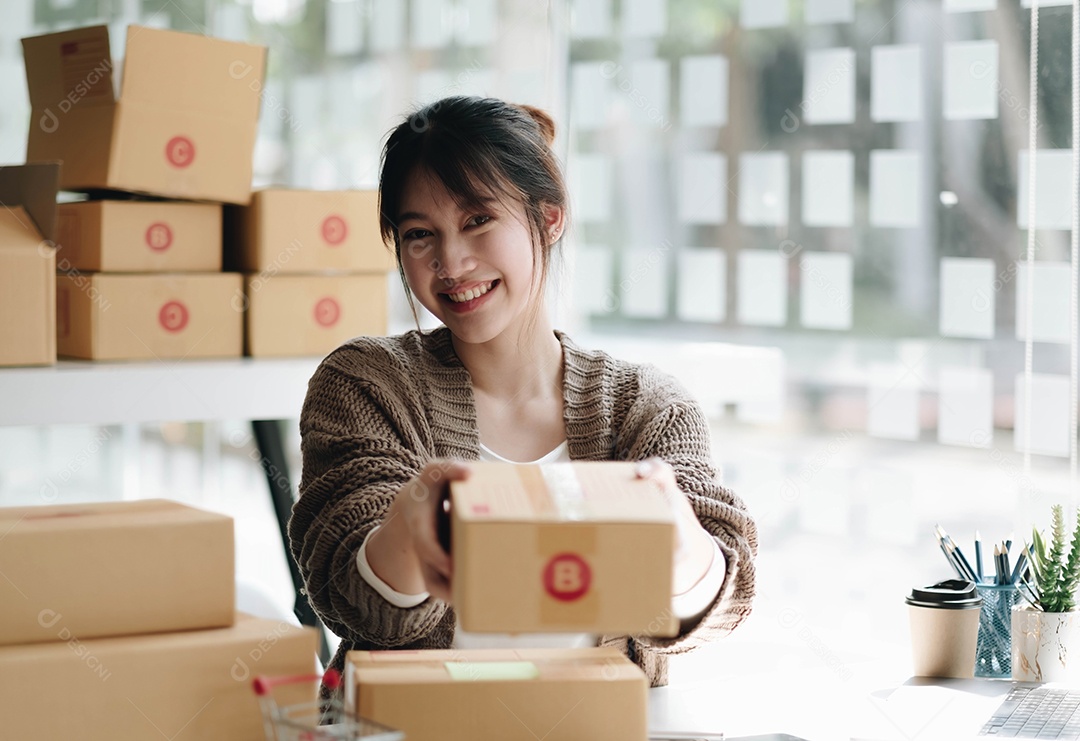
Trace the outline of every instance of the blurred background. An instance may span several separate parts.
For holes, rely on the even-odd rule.
[[[1042,2],[1039,49],[1034,293],[1026,296],[1027,192],[1030,9],[1017,0],[143,0],[5,0],[0,41],[0,162],[24,162],[29,111],[19,38],[98,22],[111,26],[114,57],[123,57],[123,27],[140,24],[263,44],[270,53],[255,160],[256,183],[325,189],[376,186],[381,143],[410,109],[452,94],[490,95],[545,107],[560,125],[557,147],[571,183],[573,222],[552,282],[552,310],[578,343],[671,370],[700,399],[713,425],[715,457],[727,484],[744,498],[760,524],[759,593],[754,617],[729,639],[677,665],[673,672],[744,673],[747,668],[826,667],[834,681],[849,682],[855,664],[887,657],[907,660],[906,591],[950,575],[932,532],[938,522],[970,553],[977,528],[988,545],[1045,525],[1052,502],[1076,506],[1077,486],[1069,471],[1069,427],[1070,8]],[[0,505],[166,496],[232,514],[237,520],[238,576],[265,589],[288,612],[294,596],[248,421],[224,423],[0,428]],[[1031,310],[1034,342],[1029,466],[1023,461],[1024,317]],[[300,472],[297,420],[283,422],[294,484]],[[392,329],[405,332],[414,321],[399,289],[393,295]]]

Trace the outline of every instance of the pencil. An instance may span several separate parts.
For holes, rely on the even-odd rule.
[[[1010,579],[1011,583],[1016,584],[1022,576],[1027,565],[1027,553],[1021,553],[1012,571]]]
[[[966,579],[967,577],[962,572],[958,564],[949,552],[945,543],[939,540],[939,546],[949,564],[956,573],[957,577],[961,579]]]
[[[953,552],[963,571],[968,575],[967,578],[973,581],[977,581],[978,577],[962,552],[949,535],[938,525],[937,527],[939,534],[946,542],[950,546],[950,550]]]
[[[974,544],[976,565],[976,574],[978,579],[978,583],[982,583],[984,576],[982,554],[982,545],[980,531],[976,531]]]

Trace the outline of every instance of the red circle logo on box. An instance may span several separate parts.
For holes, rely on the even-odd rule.
[[[156,222],[148,227],[145,234],[145,240],[148,247],[152,250],[158,252],[164,251],[170,247],[173,241],[173,235],[169,226],[162,222]]]
[[[348,231],[346,222],[343,218],[337,215],[330,215],[322,222],[321,231],[324,240],[329,244],[335,246],[342,243],[346,239]]]
[[[316,303],[314,311],[314,316],[317,323],[322,326],[327,327],[333,326],[339,320],[341,312],[340,307],[337,301],[330,297],[325,297]]]
[[[184,168],[190,165],[194,159],[195,155],[195,148],[193,143],[187,136],[176,136],[168,141],[165,152],[168,161],[174,166],[178,168]]]
[[[558,600],[567,602],[578,600],[588,592],[591,582],[591,570],[587,562],[577,554],[569,553],[561,553],[551,558],[545,567],[543,575],[544,587],[547,593]]]
[[[189,313],[185,305],[178,301],[169,301],[162,306],[159,312],[159,322],[163,328],[170,332],[179,332],[185,328],[189,319]]]

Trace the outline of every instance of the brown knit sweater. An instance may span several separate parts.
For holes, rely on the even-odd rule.
[[[341,671],[347,650],[450,648],[456,623],[451,606],[432,598],[413,608],[399,608],[385,601],[359,574],[354,557],[368,532],[382,520],[396,492],[432,458],[479,459],[479,437],[470,375],[455,354],[448,329],[440,328],[427,334],[415,331],[391,338],[355,338],[328,355],[311,379],[300,419],[303,465],[300,493],[289,524],[290,547],[303,575],[307,593],[319,617],[343,640],[331,665]],[[650,366],[635,365],[575,346],[566,335],[556,332],[563,349],[564,418],[570,456],[574,460],[640,460],[657,455],[673,466],[679,488],[688,496],[703,527],[716,538],[727,561],[727,574],[718,596],[703,619],[692,630],[674,639],[604,635],[599,643],[617,646],[642,668],[654,686],[666,684],[667,655],[689,651],[734,629],[750,613],[755,581],[756,528],[741,499],[720,485],[711,458],[709,430],[700,408],[677,382]]]

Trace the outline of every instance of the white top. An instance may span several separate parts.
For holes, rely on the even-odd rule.
[[[459,623],[455,635],[454,648],[462,649],[483,648],[534,648],[539,647],[572,648],[596,645],[596,636],[584,633],[522,634],[516,635],[470,633],[462,630]],[[700,614],[713,602],[721,587],[727,569],[722,554],[714,539],[714,552],[711,565],[705,576],[687,592],[673,596],[673,614],[680,619],[687,619]],[[356,560],[359,573],[382,597],[395,606],[406,609],[419,605],[429,597],[429,593],[407,594],[396,591],[376,575],[368,563],[366,556],[367,540],[377,527],[371,530],[358,551]],[[481,442],[479,450],[480,461],[494,462],[540,464],[571,461],[568,444],[565,440],[549,453],[534,461],[525,462],[511,461],[497,454]]]

